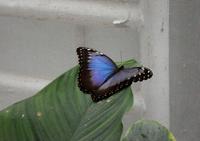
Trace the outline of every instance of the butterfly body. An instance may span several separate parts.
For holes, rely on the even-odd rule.
[[[151,78],[153,74],[151,70],[145,67],[141,67],[125,68],[122,66],[118,68],[116,64],[107,56],[102,53],[92,49],[83,47],[79,47],[78,49],[77,47],[77,52],[79,59],[80,70],[78,80],[78,84],[80,88],[80,90],[84,92],[84,93],[91,94],[92,100],[95,102],[105,99],[120,91],[125,88],[129,86],[134,82],[141,81]]]

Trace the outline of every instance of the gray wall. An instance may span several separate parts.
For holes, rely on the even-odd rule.
[[[200,0],[171,0],[170,3],[170,39],[170,75],[170,114],[171,130],[175,135],[178,141],[199,141],[200,135],[200,75],[199,77],[200,71]]]

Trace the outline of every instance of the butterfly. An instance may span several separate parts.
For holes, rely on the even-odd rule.
[[[124,66],[119,67],[113,62],[114,61],[104,54],[93,49],[84,47],[78,47],[76,51],[79,59],[79,64],[80,66],[78,78],[78,85],[81,91],[88,94],[91,94],[91,97],[94,102],[97,102],[107,98],[127,87],[131,85],[133,81],[134,82],[146,80],[152,77],[153,74],[151,70],[145,67],[140,67],[124,68]]]

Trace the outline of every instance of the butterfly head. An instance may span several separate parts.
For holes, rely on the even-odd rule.
[[[119,67],[119,70],[125,69],[124,68],[123,64],[122,66]]]

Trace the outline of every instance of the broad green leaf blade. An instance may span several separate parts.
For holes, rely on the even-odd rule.
[[[125,136],[123,140],[124,141],[176,141],[176,140],[172,133],[166,128],[157,122],[155,121],[142,120],[138,121],[130,127]]]
[[[77,85],[77,75],[80,67],[76,66],[59,77],[39,92],[34,96],[11,106],[0,112],[0,141],[116,141],[120,140],[120,138],[122,131],[122,122],[121,122],[123,114],[132,106],[133,100],[132,93],[130,88],[125,89],[106,100],[97,103],[93,103],[90,97],[90,95],[82,93],[79,89]],[[127,66],[133,66],[138,64],[134,60],[130,60],[124,63]]]

